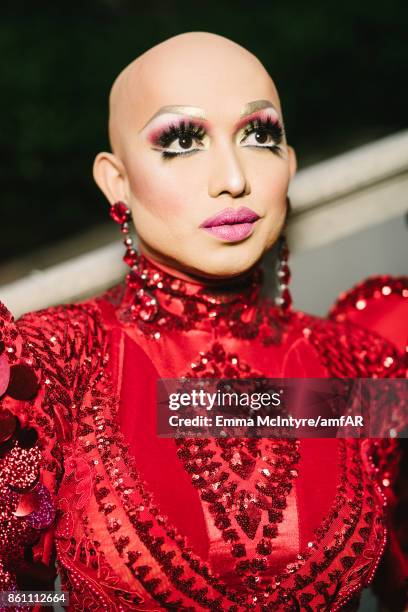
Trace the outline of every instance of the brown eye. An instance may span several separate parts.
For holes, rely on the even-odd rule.
[[[279,123],[268,118],[266,120],[256,119],[249,122],[244,131],[243,137],[240,141],[240,145],[251,147],[266,148],[278,152],[280,151],[280,147],[283,137],[283,130]]]
[[[180,147],[184,149],[188,149],[192,147],[193,141],[192,137],[189,135],[185,135],[187,136],[183,136],[178,139]]]
[[[255,137],[256,141],[260,144],[262,144],[266,143],[268,139],[268,135],[265,131],[259,130],[258,129],[255,133]]]
[[[167,158],[178,155],[189,154],[204,149],[205,147],[206,132],[202,125],[196,124],[192,122],[186,123],[183,120],[180,124],[172,125],[161,133],[157,140],[157,144],[162,150],[162,157]]]

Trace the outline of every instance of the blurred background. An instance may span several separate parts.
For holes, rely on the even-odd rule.
[[[187,30],[209,30],[229,37],[256,53],[274,78],[280,91],[289,140],[297,152],[300,170],[369,142],[373,144],[407,128],[408,3],[401,0],[388,0],[387,5],[377,0],[347,0],[334,4],[322,1],[306,2],[240,1],[210,0],[204,3],[180,1],[92,0],[77,2],[38,0],[34,2],[3,2],[0,26],[0,49],[2,134],[0,144],[1,213],[0,236],[0,288],[36,270],[42,270],[119,238],[108,216],[108,205],[92,180],[91,168],[96,152],[107,148],[107,99],[112,82],[121,69],[142,52],[166,38]],[[294,276],[293,290],[298,308],[324,312],[339,290],[344,289],[364,275],[378,273],[403,273],[407,254],[405,218],[400,206],[396,213],[370,227],[361,225],[323,245],[311,245],[291,259]],[[379,154],[373,160],[381,166],[382,161]]]

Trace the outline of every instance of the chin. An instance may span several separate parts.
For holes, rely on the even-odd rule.
[[[258,249],[254,250],[243,249],[238,249],[228,246],[222,254],[215,253],[211,256],[201,258],[193,263],[195,273],[210,278],[232,278],[244,274],[254,266],[259,261],[262,256],[263,251]]]

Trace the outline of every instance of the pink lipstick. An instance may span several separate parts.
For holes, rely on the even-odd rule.
[[[240,241],[249,236],[253,231],[255,222],[260,218],[258,214],[246,207],[240,207],[239,209],[227,208],[216,215],[205,220],[200,226],[217,237],[230,242]]]

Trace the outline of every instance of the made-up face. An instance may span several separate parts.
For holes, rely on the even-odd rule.
[[[202,33],[193,33],[166,41],[137,60],[119,84],[113,101],[111,133],[115,155],[101,154],[95,165],[95,176],[110,200],[123,199],[131,209],[141,250],[160,263],[176,268],[186,275],[213,278],[237,276],[251,268],[278,238],[285,220],[288,184],[295,168],[293,152],[287,146],[278,96],[274,84],[258,60],[239,46],[223,38]],[[108,176],[108,180],[98,180],[99,175]]]

